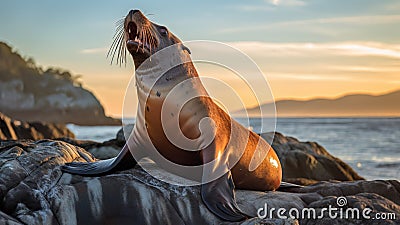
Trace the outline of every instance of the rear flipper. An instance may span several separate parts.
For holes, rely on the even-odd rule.
[[[68,163],[62,166],[61,165],[61,170],[68,173],[81,175],[84,176],[97,176],[110,174],[117,171],[126,170],[134,167],[137,163],[131,154],[127,145],[125,145],[119,154],[115,157],[110,159],[93,162],[89,162],[85,163],[81,162],[74,162]]]
[[[224,175],[216,180],[202,185],[201,190],[201,196],[203,201],[209,210],[219,217],[225,220],[234,222],[235,221],[240,221],[246,219],[248,216],[241,211],[236,204],[234,190],[234,185],[230,171]]]

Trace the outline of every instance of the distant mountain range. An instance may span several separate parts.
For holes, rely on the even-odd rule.
[[[381,95],[354,94],[332,99],[319,98],[308,100],[281,100],[275,102],[278,116],[281,117],[362,117],[389,116],[387,117],[396,116],[400,116],[400,90]],[[251,116],[259,116],[258,106],[253,108],[248,108],[247,113]],[[272,107],[272,103],[262,104],[261,106],[263,110]],[[245,111],[241,110],[233,114],[237,116],[243,116]]]

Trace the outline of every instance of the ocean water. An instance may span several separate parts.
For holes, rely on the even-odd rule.
[[[117,133],[121,128],[120,126],[79,126],[71,124],[68,124],[67,127],[75,134],[76,138],[76,139],[83,140],[90,140],[98,142],[101,142],[115,138]]]
[[[287,136],[291,136],[303,141],[315,141],[327,149],[330,154],[341,159],[350,165],[355,171],[368,180],[377,179],[400,179],[400,118],[278,118],[276,130],[277,131]],[[89,127],[85,126],[67,125],[75,134],[78,139],[92,140],[100,142],[114,138],[120,127],[110,126]],[[256,132],[260,131],[261,120],[257,118],[251,118],[249,122],[250,127]],[[237,121],[241,122],[240,117]]]

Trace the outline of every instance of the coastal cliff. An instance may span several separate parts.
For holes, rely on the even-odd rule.
[[[89,91],[83,87],[79,80],[80,76],[71,74],[70,72],[55,68],[44,69],[36,65],[32,58],[25,59],[5,43],[0,42],[0,111],[15,119],[23,121],[36,121],[56,123],[73,123],[79,125],[120,125],[122,121],[106,116],[104,108],[96,97]]]

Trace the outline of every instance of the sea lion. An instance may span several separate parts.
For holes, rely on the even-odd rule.
[[[190,59],[190,50],[182,44],[181,40],[169,31],[166,27],[155,24],[149,20],[138,10],[131,10],[126,17],[121,25],[121,31],[117,32],[116,39],[110,49],[111,56],[117,55],[117,63],[124,63],[126,55],[125,48],[132,55],[136,70],[136,81],[139,103],[135,127],[126,144],[117,157],[111,159],[85,163],[72,162],[62,167],[65,172],[87,176],[95,176],[109,174],[119,170],[132,168],[141,157],[149,157],[156,160],[160,155],[173,163],[189,167],[205,165],[211,165],[203,168],[202,173],[201,197],[208,209],[221,218],[230,221],[239,221],[248,217],[238,207],[235,201],[234,188],[263,191],[275,190],[281,185],[282,174],[280,162],[275,152],[269,144],[258,135],[244,127],[234,120],[212,100],[198,78],[197,71]],[[189,144],[182,143],[174,139],[174,133],[182,133]],[[161,64],[166,63],[173,66],[169,70],[163,71]],[[166,49],[170,49],[160,58],[155,57]],[[169,164],[159,163],[161,167],[168,169]],[[187,98],[184,104],[180,104],[181,98]],[[175,92],[175,97],[171,97],[171,92]],[[172,171],[180,175],[180,171]],[[179,111],[179,115],[173,113]]]

